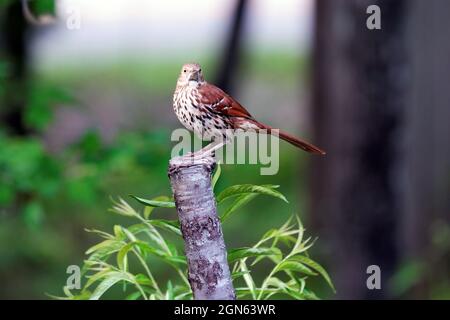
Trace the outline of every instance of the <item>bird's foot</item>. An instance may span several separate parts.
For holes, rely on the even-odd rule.
[[[198,160],[200,160],[207,157],[211,157],[215,158],[215,152],[214,150],[210,151],[204,151],[200,150],[196,152],[190,152],[182,156],[184,158],[186,158],[193,161]]]

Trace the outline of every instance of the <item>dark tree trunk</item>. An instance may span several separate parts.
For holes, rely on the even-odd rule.
[[[410,77],[410,56],[406,46],[406,23],[409,1],[401,0],[318,0],[317,5],[316,24],[313,114],[316,132],[316,142],[327,150],[327,155],[323,160],[313,162],[313,216],[318,226],[322,227],[322,241],[329,244],[328,253],[335,268],[333,273],[339,298],[389,298],[388,281],[393,273],[399,259],[397,240],[402,203],[401,168],[404,163],[402,140],[405,126],[405,113],[408,107],[407,103],[411,88]],[[371,264],[379,265],[382,273],[382,290],[368,290],[366,286],[366,269]],[[366,28],[367,7],[373,4],[380,5],[382,14],[382,30],[370,30]]]
[[[316,25],[313,111],[317,140],[329,152],[325,159],[313,162],[313,218],[322,231],[322,243],[329,243],[328,254],[335,267],[333,274],[340,298],[370,298],[391,297],[396,294],[402,297],[429,298],[432,290],[447,280],[450,260],[447,246],[431,242],[434,236],[445,234],[450,224],[450,171],[450,127],[448,123],[450,116],[450,43],[448,39],[450,2],[445,0],[381,0],[375,1],[353,0],[319,0],[317,4]],[[423,273],[411,280],[412,286],[406,291],[389,291],[391,273],[404,262],[420,263]],[[375,3],[381,7],[382,31],[370,31],[365,27],[366,7]],[[382,291],[371,291],[366,288],[366,267],[371,264],[380,265],[382,273]]]
[[[26,101],[28,66],[29,52],[27,42],[28,25],[23,16],[22,9],[20,1],[16,1],[0,11],[0,58],[8,63],[8,74],[4,96],[0,98],[0,122],[3,128],[7,129],[11,134],[18,135],[25,135],[29,133],[29,129],[24,125],[24,113]]]
[[[219,66],[217,78],[215,82],[218,86],[226,92],[231,93],[233,89],[232,84],[234,75],[239,62],[239,57],[241,49],[241,44],[244,25],[248,4],[248,0],[236,0],[236,7],[232,19],[229,32],[226,39],[225,46],[222,52],[222,59]]]
[[[446,280],[450,271],[450,252],[439,244],[430,241],[450,226],[450,145],[449,141],[450,133],[449,121],[450,117],[450,42],[447,34],[450,29],[450,1],[444,0],[411,0],[410,34],[408,39],[412,57],[412,90],[410,99],[406,140],[408,162],[405,167],[404,178],[406,188],[405,203],[403,214],[403,226],[400,236],[400,242],[405,260],[422,263],[427,271],[422,276],[413,291],[414,298],[427,298],[433,289],[431,285],[438,286]]]

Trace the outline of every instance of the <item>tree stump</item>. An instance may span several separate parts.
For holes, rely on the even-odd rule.
[[[186,157],[177,157],[170,160],[169,167],[169,175],[184,241],[188,267],[188,278],[193,292],[194,300],[232,300],[236,298],[227,261],[227,254],[220,221],[217,214],[216,204],[211,183],[211,178],[216,162],[211,156],[196,161]]]

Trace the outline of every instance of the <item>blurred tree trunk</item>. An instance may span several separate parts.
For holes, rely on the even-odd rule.
[[[404,251],[404,257],[407,261],[427,263],[427,272],[423,273],[421,281],[415,284],[413,291],[415,298],[426,298],[444,284],[450,272],[450,196],[450,127],[449,123],[450,117],[450,42],[447,34],[450,29],[450,0],[433,0],[429,1],[413,0],[411,6],[410,32],[409,37],[412,65],[412,90],[410,98],[406,137],[408,161],[405,166],[404,175],[406,189],[403,216],[403,225],[400,244]],[[423,295],[427,290],[429,295],[425,297]]]
[[[8,75],[6,79],[6,86],[4,95],[0,99],[0,122],[5,129],[12,134],[17,135],[27,135],[29,131],[24,124],[23,120],[26,101],[29,50],[27,44],[27,37],[28,25],[22,14],[22,9],[20,1],[15,1],[3,8],[0,8],[0,59],[7,62]]]
[[[241,52],[241,42],[248,5],[248,0],[236,0],[236,4],[231,23],[229,32],[226,39],[224,48],[222,52],[222,59],[219,66],[216,83],[220,88],[227,92],[231,93],[233,90],[232,84],[234,75],[239,61],[239,56]]]
[[[322,241],[331,245],[328,249],[339,298],[389,298],[387,282],[394,271],[399,258],[397,239],[401,206],[400,168],[404,165],[403,149],[401,144],[408,96],[411,89],[409,78],[410,67],[409,56],[406,46],[406,22],[409,0],[318,0],[317,4],[316,23],[313,117],[317,143],[325,148],[328,156],[318,161],[313,161],[313,216],[322,233]],[[382,290],[368,290],[366,286],[366,269],[371,264],[379,265],[382,275]],[[373,4],[380,5],[382,16],[382,30],[370,30],[366,27],[367,7]]]
[[[446,30],[450,30],[450,2],[445,0],[424,1],[420,0],[317,0],[316,23],[313,112],[316,141],[328,151],[326,158],[313,162],[312,209],[314,221],[321,231],[322,243],[329,243],[327,250],[339,298],[387,298],[413,292],[415,298],[427,298],[429,284],[437,284],[449,274],[448,245],[432,245],[432,237],[440,234],[448,237],[450,205],[448,194],[450,189],[450,148],[449,139],[450,99],[450,44]],[[389,281],[402,262],[427,263],[425,271],[408,277],[409,283],[403,291]],[[381,7],[382,30],[371,31],[366,28],[366,8],[373,3]],[[366,286],[366,267],[372,264],[380,265],[382,278],[382,290],[368,290]]]

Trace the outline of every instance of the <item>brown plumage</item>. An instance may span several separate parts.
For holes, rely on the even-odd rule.
[[[277,130],[254,119],[248,111],[238,102],[219,88],[206,82],[203,77],[200,65],[195,63],[184,65],[179,76],[176,89],[173,98],[173,107],[181,123],[188,129],[195,132],[200,137],[206,139],[231,139],[231,137],[226,131],[226,129],[232,129],[253,130],[257,131],[263,129],[273,134],[278,133],[279,137],[297,147],[311,153],[324,155],[326,153],[319,148],[305,141],[291,135],[281,130]],[[208,151],[212,151],[210,147]]]

